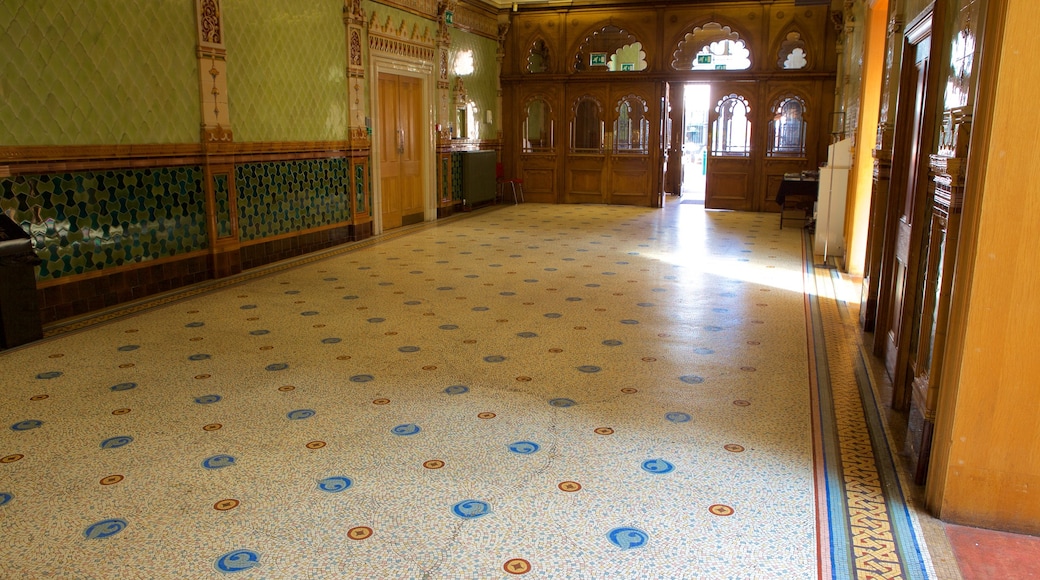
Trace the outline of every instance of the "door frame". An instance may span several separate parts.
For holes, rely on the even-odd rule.
[[[421,125],[426,129],[424,133],[421,159],[423,165],[422,178],[424,221],[435,221],[437,216],[436,167],[436,136],[433,130],[436,98],[435,94],[436,86],[433,63],[421,60],[407,60],[399,58],[395,55],[372,50],[370,54],[370,61],[372,65],[372,76],[368,81],[370,103],[379,103],[379,75],[384,73],[417,78],[422,81],[422,108]],[[381,168],[378,155],[373,154],[371,160],[373,171],[371,186],[373,190],[373,206],[371,210],[373,222],[373,235],[383,233]],[[376,124],[377,115],[373,113],[371,119],[372,125],[372,152],[379,151],[381,135],[380,128]]]

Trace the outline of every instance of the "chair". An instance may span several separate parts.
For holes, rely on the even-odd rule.
[[[514,204],[518,204],[518,199],[517,195],[519,190],[519,203],[524,201],[522,185],[524,181],[520,178],[506,178],[504,172],[504,165],[500,162],[496,164],[496,175],[499,192],[499,197],[504,196],[504,185],[508,183],[511,186],[514,199]]]

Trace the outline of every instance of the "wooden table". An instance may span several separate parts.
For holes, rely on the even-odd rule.
[[[785,179],[781,183],[776,196],[775,201],[781,208],[780,228],[783,229],[784,213],[789,210],[799,210],[804,212],[804,217],[800,220],[804,223],[810,219],[813,207],[817,200],[819,180],[789,180]]]

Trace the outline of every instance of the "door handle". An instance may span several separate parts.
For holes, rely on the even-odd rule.
[[[397,134],[398,132],[398,153],[402,155],[405,151],[405,131],[402,129],[398,129]]]

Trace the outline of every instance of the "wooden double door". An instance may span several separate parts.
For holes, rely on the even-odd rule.
[[[423,129],[422,100],[423,83],[421,78],[380,72],[378,76],[378,129],[382,229],[385,230],[423,221],[424,217],[423,148],[426,133]]]

